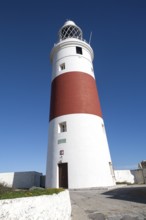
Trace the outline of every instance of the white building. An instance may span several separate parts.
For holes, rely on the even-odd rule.
[[[53,48],[51,52],[52,74],[51,101],[50,108],[49,141],[47,161],[46,182],[46,187],[80,188],[99,187],[110,186],[115,185],[115,179],[106,134],[99,101],[92,61],[93,61],[94,55],[93,51],[90,45],[83,40],[82,30],[72,21],[67,21],[59,31],[59,41]]]

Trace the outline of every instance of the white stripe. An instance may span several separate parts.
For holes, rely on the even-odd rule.
[[[47,171],[46,182],[48,187],[58,187],[58,164],[60,160],[64,162],[68,163],[68,176],[69,188],[80,188],[104,186],[110,186],[115,184],[112,171],[111,173],[109,162],[111,164],[111,159],[108,145],[105,130],[103,126],[103,119],[97,116],[89,114],[71,114],[69,115],[61,116],[54,119],[50,122],[49,145],[48,158]],[[59,123],[63,122],[66,121],[67,125],[67,132],[58,133],[58,127]],[[66,138],[66,143],[58,144],[58,140]],[[61,157],[59,154],[60,150],[64,150],[64,154],[61,159]]]

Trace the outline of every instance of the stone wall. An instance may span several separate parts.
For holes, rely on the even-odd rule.
[[[58,194],[48,195],[39,196],[23,198],[12,199],[4,200],[0,200],[0,219],[7,220],[25,220],[23,219],[32,220],[43,220],[47,219],[52,220],[70,220],[71,218],[71,204],[70,199],[69,192],[70,191],[66,190]]]
[[[131,172],[134,176],[135,180],[134,178],[135,181],[135,184],[144,184],[145,182],[144,183],[143,170],[141,169],[134,169],[136,170],[131,170]]]
[[[146,168],[143,168],[143,174],[144,182],[146,185]]]

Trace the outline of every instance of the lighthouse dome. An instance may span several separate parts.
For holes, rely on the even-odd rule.
[[[63,40],[70,38],[76,38],[82,40],[83,36],[82,31],[73,21],[69,20],[67,21],[66,21],[64,25],[63,25],[59,31],[59,39],[60,41]]]

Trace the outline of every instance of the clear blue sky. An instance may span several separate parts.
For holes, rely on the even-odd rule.
[[[37,171],[45,173],[46,167],[48,136],[48,126],[50,94],[51,65],[49,59],[49,55],[53,46],[57,41],[57,34],[59,29],[67,19],[72,19],[83,31],[84,37],[88,42],[91,30],[92,34],[91,45],[94,51],[95,56],[94,63],[94,68],[108,140],[114,168],[119,169],[123,169],[136,168],[138,163],[142,160],[146,160],[146,0],[120,0],[82,1],[76,0],[72,1],[26,0],[1,0],[0,3],[0,172],[21,171]]]

